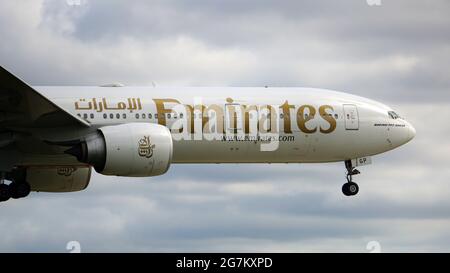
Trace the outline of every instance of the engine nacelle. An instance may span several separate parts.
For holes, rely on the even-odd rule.
[[[47,192],[71,192],[84,190],[88,186],[91,175],[91,167],[79,166],[37,166],[35,167],[28,167],[26,170],[26,180],[30,185],[32,191]]]
[[[163,174],[167,171],[171,163],[173,147],[172,138],[169,129],[163,126],[157,124],[141,123],[131,123],[119,125],[101,127],[96,134],[88,136],[83,142],[68,150],[67,153],[77,156],[79,161],[92,165],[97,172],[106,175],[137,177],[155,176]]]

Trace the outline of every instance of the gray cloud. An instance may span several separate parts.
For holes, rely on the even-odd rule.
[[[4,4],[1,35],[9,42],[2,45],[1,56],[5,65],[15,68],[34,84],[100,84],[113,81],[120,81],[133,85],[148,84],[155,81],[162,85],[184,85],[303,86],[324,87],[346,91],[379,99],[419,101],[435,101],[448,100],[447,62],[449,37],[446,30],[450,19],[446,15],[449,8],[447,1],[435,1],[431,4],[418,1],[390,1],[377,8],[368,6],[363,0],[341,2],[331,1],[285,1],[281,3],[274,1],[187,1],[135,1],[131,4],[124,1],[86,1],[80,6],[69,6],[63,1],[34,1],[35,8],[24,11],[28,4]],[[430,89],[434,96],[428,95]]]
[[[0,228],[5,231],[0,240],[0,251],[64,251],[67,241],[79,240],[84,251],[364,251],[368,241],[378,240],[385,251],[448,251],[450,218],[449,179],[450,127],[446,125],[449,112],[449,67],[449,1],[383,1],[382,7],[368,7],[364,1],[234,1],[82,1],[82,6],[67,6],[64,1],[1,2],[0,7],[1,63],[32,84],[98,84],[119,80],[129,85],[147,84],[154,80],[162,85],[314,86],[347,91],[380,100],[392,106],[414,124],[419,134],[413,142],[397,150],[375,157],[373,165],[361,168],[362,174],[357,179],[361,188],[360,196],[348,199],[342,196],[340,188],[345,179],[343,164],[303,165],[173,165],[166,176],[141,179],[118,178],[95,175],[87,191],[70,194],[33,193],[28,199],[0,204]]]

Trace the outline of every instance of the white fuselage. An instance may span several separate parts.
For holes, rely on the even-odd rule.
[[[157,123],[167,126],[171,131],[173,139],[173,163],[271,163],[334,162],[374,155],[393,149],[411,140],[415,134],[414,128],[402,118],[394,118],[388,114],[392,109],[380,103],[360,97],[328,90],[305,88],[166,88],[140,87],[49,87],[35,86],[34,88],[57,105],[73,115],[77,115],[93,126],[79,131],[79,135],[85,135],[87,131],[94,130],[104,126],[128,123]],[[60,129],[43,131],[39,133],[58,140],[73,138]],[[73,158],[57,158],[70,163]]]

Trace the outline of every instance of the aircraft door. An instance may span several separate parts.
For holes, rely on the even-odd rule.
[[[344,112],[345,126],[346,130],[359,130],[359,119],[358,110],[356,105],[348,104],[344,104],[343,109],[344,107]]]

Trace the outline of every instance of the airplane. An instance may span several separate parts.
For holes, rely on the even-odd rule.
[[[84,190],[89,184],[92,169],[103,175],[133,177],[148,177],[162,175],[167,172],[171,164],[242,163],[312,163],[345,162],[346,180],[341,189],[345,196],[355,196],[359,191],[359,187],[352,177],[360,173],[356,167],[372,164],[372,156],[392,150],[412,140],[416,133],[413,126],[388,106],[366,98],[336,91],[312,88],[236,87],[130,87],[119,84],[111,84],[100,86],[31,86],[0,66],[0,201],[23,198],[33,192],[71,192]]]

